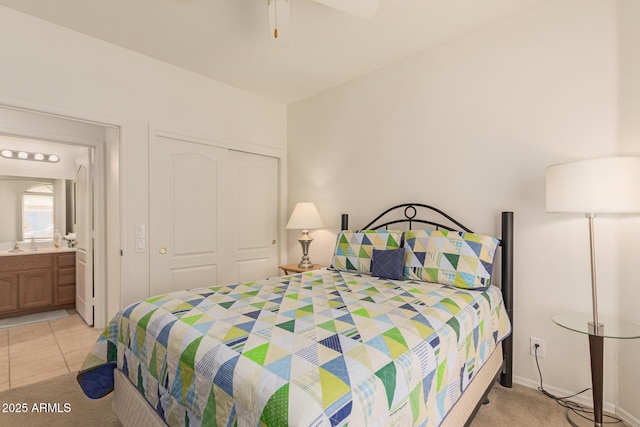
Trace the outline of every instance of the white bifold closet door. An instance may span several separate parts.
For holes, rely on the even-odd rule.
[[[230,237],[230,261],[233,269],[231,280],[244,282],[277,275],[278,249],[277,235],[278,213],[278,162],[275,158],[237,151],[229,151],[229,164],[232,170],[228,180],[232,199],[230,205],[234,211],[229,223]]]
[[[180,290],[264,278],[277,274],[277,260],[278,162],[276,158],[241,152],[185,140],[161,136],[156,136],[150,148],[150,222],[149,239],[150,261],[150,295]]]

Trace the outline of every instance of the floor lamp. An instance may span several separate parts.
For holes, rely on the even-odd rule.
[[[313,202],[299,202],[296,205],[286,226],[287,229],[298,229],[302,230],[302,234],[298,240],[302,246],[303,256],[298,266],[299,268],[308,269],[313,267],[313,264],[310,260],[308,254],[309,247],[313,239],[308,232],[309,229],[315,229],[324,227],[324,224]]]
[[[606,326],[599,317],[596,275],[594,228],[594,216],[599,213],[640,213],[640,157],[609,157],[603,158],[591,159],[549,166],[546,171],[546,207],[548,212],[564,212],[585,214],[588,220],[590,243],[592,310],[585,332],[589,334],[589,339],[594,408],[594,425],[602,425],[603,361],[603,341],[607,333]]]

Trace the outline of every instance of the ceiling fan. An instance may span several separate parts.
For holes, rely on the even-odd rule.
[[[270,44],[275,47],[282,47],[288,43],[289,39],[290,0],[267,0],[268,4],[269,20]],[[378,8],[379,0],[311,0],[316,2],[361,18],[368,18],[374,15]]]

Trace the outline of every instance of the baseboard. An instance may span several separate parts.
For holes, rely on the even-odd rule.
[[[637,418],[633,416],[626,411],[620,408],[617,408],[616,413],[617,417],[618,416],[622,419],[628,424],[633,427],[640,427],[640,419]]]
[[[626,411],[609,402],[603,402],[603,410],[616,415],[631,427],[640,427],[640,420],[634,417]],[[593,400],[590,392],[586,392],[570,399],[570,400],[585,406],[593,407]],[[513,382],[520,385],[534,389],[538,389],[540,384],[527,378],[517,376],[513,375]],[[567,396],[576,392],[574,391],[570,391],[544,384],[544,389],[555,396]]]

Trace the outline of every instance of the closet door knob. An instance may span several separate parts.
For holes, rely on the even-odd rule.
[[[161,247],[159,250],[159,252],[162,256],[163,255],[167,253],[167,249],[165,247]]]
[[[275,239],[273,240],[272,241],[272,245],[276,245],[277,241]]]

